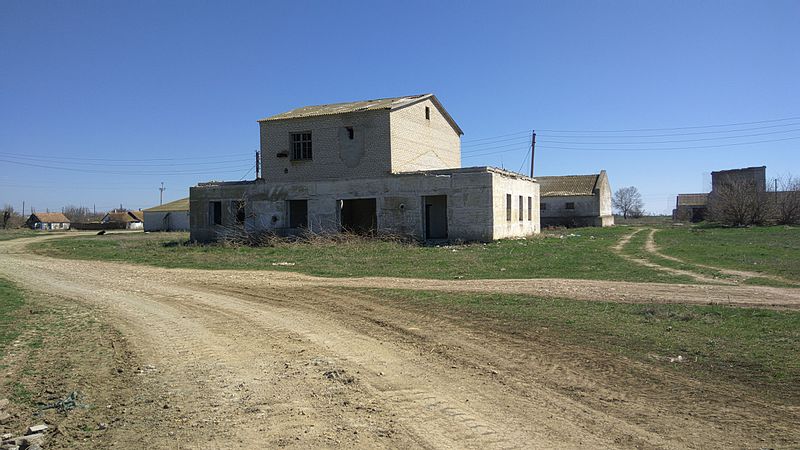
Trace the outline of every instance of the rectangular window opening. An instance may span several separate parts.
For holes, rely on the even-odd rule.
[[[520,222],[524,220],[524,203],[523,196],[520,195],[518,199],[519,209],[518,214],[518,218]]]
[[[545,203],[540,203],[540,210],[546,210],[547,208],[547,204]]]
[[[292,160],[312,160],[312,136],[310,131],[306,132],[291,133]]]
[[[425,109],[425,118],[428,120],[430,120],[430,107],[426,106]]]
[[[232,209],[235,214],[235,222],[240,225],[244,224],[245,220],[245,206],[246,202],[242,200],[237,200],[232,202]]]
[[[512,219],[512,198],[511,194],[507,194],[506,197],[506,220],[510,222]]]
[[[573,202],[567,202],[565,205],[565,209],[570,210],[574,210],[575,208],[575,203]]]
[[[347,126],[349,127],[345,127],[348,133],[348,138],[351,140],[355,139],[354,138],[354,130],[352,126]]]
[[[532,197],[528,196],[530,197],[527,197],[528,209],[528,216],[527,220],[530,221],[532,221]]]
[[[221,201],[210,201],[208,207],[208,221],[209,225],[222,225],[222,205]]]

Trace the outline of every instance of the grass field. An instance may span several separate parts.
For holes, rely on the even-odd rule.
[[[187,235],[182,233],[144,234],[114,234],[51,240],[34,244],[36,253],[65,258],[120,261],[168,267],[214,269],[287,270],[328,277],[383,276],[448,279],[454,278],[477,279],[500,278],[556,278],[618,280],[650,282],[688,282],[690,278],[667,274],[627,261],[609,250],[629,229],[619,227],[575,229],[553,235],[545,235],[525,240],[509,240],[483,244],[431,247],[400,243],[363,240],[340,243],[289,243],[260,248],[186,244]],[[272,265],[283,262],[293,263],[293,266]]]
[[[19,228],[17,229],[0,229],[0,241],[8,240],[13,239],[24,237],[31,237],[36,236],[37,232],[29,229],[23,228]]]
[[[4,353],[6,348],[10,342],[17,338],[22,327],[15,326],[15,323],[18,319],[18,313],[24,302],[24,298],[22,292],[7,280],[0,279],[0,358]]]
[[[694,376],[723,377],[732,381],[789,392],[796,398],[800,393],[800,312],[784,312],[716,306],[701,306],[628,304],[545,299],[515,295],[443,293],[439,292],[372,290],[388,301],[406,302],[413,306],[430,310],[430,314],[457,314],[472,318],[477,326],[485,327],[487,320],[516,334],[545,334],[553,339],[580,346],[592,346],[615,356],[622,356],[691,372]],[[680,355],[683,362],[669,362]]]
[[[663,229],[656,234],[655,239],[663,254],[680,258],[691,263],[710,265],[730,269],[745,270],[780,276],[792,280],[800,280],[800,227],[791,227],[775,226],[769,227],[735,228],[708,228],[704,227],[672,228]]]

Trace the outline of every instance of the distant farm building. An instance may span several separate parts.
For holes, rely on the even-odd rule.
[[[145,231],[189,231],[189,197],[143,210],[144,226]]]
[[[70,227],[70,221],[64,214],[59,212],[60,213],[32,213],[26,221],[26,226],[35,230],[68,230]]]
[[[744,168],[716,171],[712,172],[712,193],[686,194],[678,194],[676,201],[676,207],[673,211],[673,220],[678,221],[700,222],[707,217],[709,198],[726,186],[737,185],[744,185],[749,186],[757,192],[762,193],[766,192],[766,166]]]
[[[598,174],[582,175],[550,176],[535,177],[540,185],[540,208],[541,226],[568,226],[572,227],[587,226],[597,226],[602,227],[614,225],[611,201],[611,189],[606,172],[605,169]]]
[[[119,211],[115,210],[106,214],[100,221],[104,226],[104,228],[113,229],[131,229],[129,230],[143,229],[143,222],[144,220],[142,211]]]

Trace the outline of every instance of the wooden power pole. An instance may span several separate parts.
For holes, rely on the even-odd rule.
[[[535,130],[532,130],[531,145],[531,158],[530,173],[530,177],[533,178],[534,174],[534,167],[536,136]]]

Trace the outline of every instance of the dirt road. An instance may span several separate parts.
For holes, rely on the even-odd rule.
[[[748,287],[649,285],[645,294],[637,284],[540,280],[460,282],[381,279],[328,280],[287,273],[175,270],[112,263],[58,260],[28,254],[24,249],[27,239],[0,242],[0,274],[34,292],[44,292],[97,310],[100,318],[117,327],[144,365],[142,389],[159,390],[157,397],[166,399],[162,425],[142,430],[132,420],[127,427],[111,428],[110,447],[187,448],[344,447],[381,448],[606,448],[610,447],[699,448],[730,446],[785,446],[800,439],[792,425],[800,420],[798,408],[772,403],[722,384],[701,384],[674,372],[577,347],[555,346],[550,342],[511,335],[449,317],[429,315],[423,310],[398,308],[373,294],[339,289],[343,286],[447,289],[520,292],[588,299],[679,301],[702,303],[716,301],[797,309],[800,299],[792,290]]]

